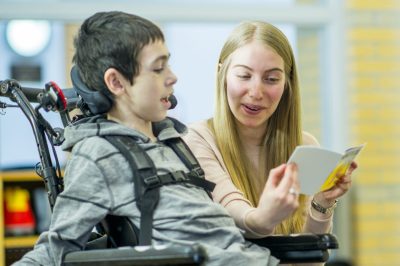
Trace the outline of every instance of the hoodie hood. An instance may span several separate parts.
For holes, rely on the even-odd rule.
[[[91,117],[83,118],[70,125],[65,128],[64,133],[65,140],[61,147],[64,151],[70,151],[75,144],[84,139],[95,136],[104,136],[111,135],[130,136],[135,137],[139,141],[144,143],[146,142],[150,142],[150,138],[136,130],[125,126],[113,121],[106,119],[105,115],[99,115]],[[174,118],[167,117],[167,118],[159,122],[152,123],[153,128],[153,132],[159,142],[167,139],[179,137],[187,132],[186,126]]]

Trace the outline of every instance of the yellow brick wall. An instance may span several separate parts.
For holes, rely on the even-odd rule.
[[[353,194],[354,196],[352,218],[354,261],[356,265],[365,266],[374,265],[400,265],[400,158],[400,0],[351,0],[346,2],[346,17],[347,21],[346,38],[347,73],[348,77],[347,90],[349,104],[350,126],[350,143],[357,143],[368,142],[366,148],[359,160],[360,167],[354,177]]]
[[[320,58],[319,47],[319,30],[307,28],[299,27],[297,33],[297,47],[298,51],[297,58],[297,65],[299,74],[302,110],[302,120],[303,128],[315,136],[318,140],[322,140],[321,131],[322,127],[321,114],[321,88],[320,79],[321,75],[320,70],[321,68],[319,62]]]
[[[74,23],[70,24],[66,24],[65,27],[65,52],[66,72],[65,74],[66,78],[66,82],[67,86],[72,86],[72,83],[70,77],[70,70],[72,67],[72,58],[75,51],[73,44],[73,41],[75,37],[78,32],[80,25],[79,23]]]

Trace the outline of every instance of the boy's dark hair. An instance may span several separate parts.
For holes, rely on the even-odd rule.
[[[164,41],[164,36],[160,28],[150,21],[141,17],[135,15],[117,11],[101,12],[95,14],[84,21],[74,41],[75,51],[73,58],[73,63],[78,67],[80,76],[85,84],[91,89],[100,91],[108,96],[108,98],[112,97],[104,81],[104,72],[111,67],[116,69],[127,79],[133,84],[134,78],[140,71],[139,67],[138,56],[144,46],[158,40]]]

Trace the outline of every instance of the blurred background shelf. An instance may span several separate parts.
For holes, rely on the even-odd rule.
[[[0,173],[0,177],[3,182],[18,182],[37,181],[42,181],[41,177],[37,175],[35,171],[33,170],[19,170],[15,171],[4,171]]]
[[[5,212],[4,208],[5,196],[5,192],[8,187],[19,187],[29,190],[31,195],[32,191],[38,188],[44,188],[44,183],[40,176],[39,177],[33,168],[28,169],[22,168],[24,169],[14,169],[0,170],[0,202],[1,200],[0,209],[0,265],[8,265],[17,259],[15,256],[20,254],[13,251],[25,249],[27,251],[33,247],[38,238],[38,234],[36,232],[31,235],[17,236],[6,236],[5,227]],[[33,205],[32,200],[32,194],[30,197],[31,205]]]
[[[30,247],[34,245],[36,242],[39,236],[37,235],[34,235],[30,236],[25,236],[5,237],[4,240],[4,249],[11,248]]]

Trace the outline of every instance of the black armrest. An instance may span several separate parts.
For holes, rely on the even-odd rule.
[[[92,250],[72,252],[66,255],[64,261],[64,265],[69,266],[87,266],[91,265],[95,266],[108,265],[118,266],[123,265],[171,265],[201,265],[206,258],[206,253],[204,249],[198,245],[188,246],[169,245],[167,246],[148,246],[126,247],[114,248],[108,249]]]
[[[273,256],[281,260],[281,263],[290,263],[313,262],[326,262],[329,257],[329,249],[337,249],[339,245],[335,236],[331,234],[295,234],[290,235],[276,235],[270,236],[260,239],[247,239],[250,241],[258,245],[268,248]]]
[[[206,253],[204,249],[197,245],[189,246],[171,246],[146,246],[113,248],[89,250],[72,252],[66,255],[64,262],[66,266],[76,266],[80,265],[84,266],[119,265],[201,265],[206,257]],[[281,260],[281,263],[326,262],[329,257],[329,249],[337,249],[339,245],[335,236],[331,234],[301,234],[288,236],[282,235],[269,236],[261,239],[247,239],[256,244],[270,249],[273,256]],[[32,248],[27,249],[19,249],[14,255],[7,253],[7,259],[13,258],[12,262],[20,258],[23,254]]]

